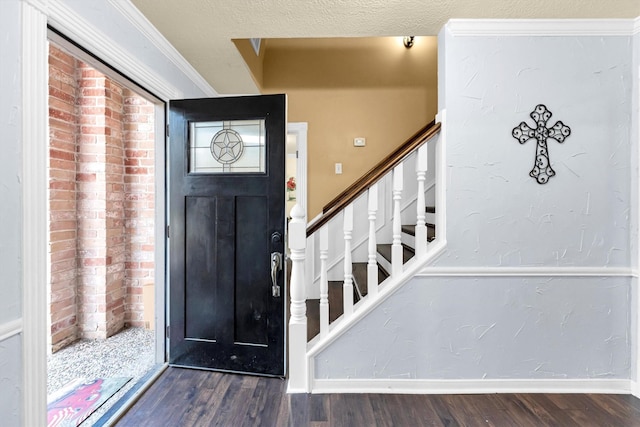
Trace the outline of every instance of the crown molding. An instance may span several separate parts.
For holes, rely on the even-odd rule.
[[[79,44],[84,48],[92,52],[100,52],[100,58],[135,81],[145,82],[146,88],[164,100],[183,98],[182,92],[168,82],[158,76],[156,72],[128,53],[104,34],[97,30],[74,11],[60,0],[49,0],[47,5],[48,23]]]
[[[447,22],[446,27],[453,36],[535,36],[629,36],[639,32],[640,28],[640,17],[635,19],[452,19]]]
[[[129,0],[108,0],[111,5],[117,10],[133,25],[161,52],[182,72],[199,88],[208,96],[215,97],[220,96],[215,90],[178,51]]]

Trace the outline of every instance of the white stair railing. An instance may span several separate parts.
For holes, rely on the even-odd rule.
[[[307,242],[307,229],[304,221],[305,213],[299,205],[295,205],[291,212],[288,240],[292,265],[290,285],[291,304],[289,326],[289,393],[310,392],[311,382],[308,363],[316,347],[308,347],[307,340],[306,291],[308,279],[313,281],[313,273],[304,271]],[[387,230],[387,240],[391,236],[391,286],[403,280],[404,268],[402,236],[402,204],[404,185],[404,163],[408,158],[408,153],[389,172],[391,176],[391,184],[387,194],[393,204],[390,222],[388,218],[381,225],[377,224],[381,207],[387,206],[387,202],[379,203],[379,183],[384,179],[383,175],[367,187],[366,211],[367,226],[364,230],[367,242],[366,253],[367,294],[363,301],[374,301],[385,294],[386,281],[381,288],[378,282],[379,271],[377,245],[379,241],[378,228]],[[343,314],[339,329],[343,331],[361,305],[362,299],[354,306],[353,250],[354,226],[354,206],[357,202],[351,201],[342,208],[342,233],[328,222],[336,213],[310,226],[312,230],[310,245],[316,240],[319,256],[319,315],[319,339],[324,340],[330,337],[335,325],[330,323],[329,278],[332,274],[337,281],[337,274],[329,264],[329,249],[340,252],[339,245],[330,243],[341,234],[344,242],[343,265]],[[415,198],[416,213],[415,232],[415,259],[426,259],[431,247],[427,242],[426,211],[426,180],[428,169],[428,146],[424,143],[416,149],[415,168],[417,187]],[[441,146],[438,142],[436,146],[436,158],[441,157]],[[437,125],[435,132],[424,138],[423,142],[436,134],[439,129]],[[307,265],[314,269],[315,262],[312,258]],[[436,200],[443,200],[442,194],[436,194]],[[407,180],[407,190],[411,187]],[[444,179],[440,172],[439,180]]]

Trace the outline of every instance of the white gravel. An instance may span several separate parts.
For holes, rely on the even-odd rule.
[[[48,357],[48,379],[47,390],[50,395],[71,381],[77,378],[132,377],[130,381],[82,424],[83,427],[92,425],[128,390],[146,373],[155,366],[154,353],[155,342],[154,331],[137,328],[128,328],[105,340],[80,340]]]

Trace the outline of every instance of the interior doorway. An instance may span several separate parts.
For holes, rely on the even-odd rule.
[[[156,209],[156,127],[157,99],[105,70],[97,70],[77,48],[54,34],[55,41],[49,43],[49,82],[48,239],[48,371],[48,392],[53,400],[75,384],[105,384],[116,377],[123,385],[116,394],[101,395],[108,402],[95,412],[87,414],[91,422],[97,421],[113,404],[161,361],[157,359],[155,287],[164,288],[164,279],[156,284]]]
[[[285,177],[286,198],[286,215],[289,220],[291,217],[291,210],[295,204],[299,204],[305,211],[305,220],[307,213],[307,122],[292,122],[287,125]]]

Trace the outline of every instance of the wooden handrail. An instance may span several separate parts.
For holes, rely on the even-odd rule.
[[[323,213],[321,217],[307,228],[306,233],[309,236],[319,229],[336,215],[346,206],[352,202],[372,185],[401,162],[406,156],[410,154],[427,141],[437,134],[440,129],[441,125],[433,121],[427,125],[411,137],[397,149],[387,156],[375,166],[341,193],[323,208]]]

